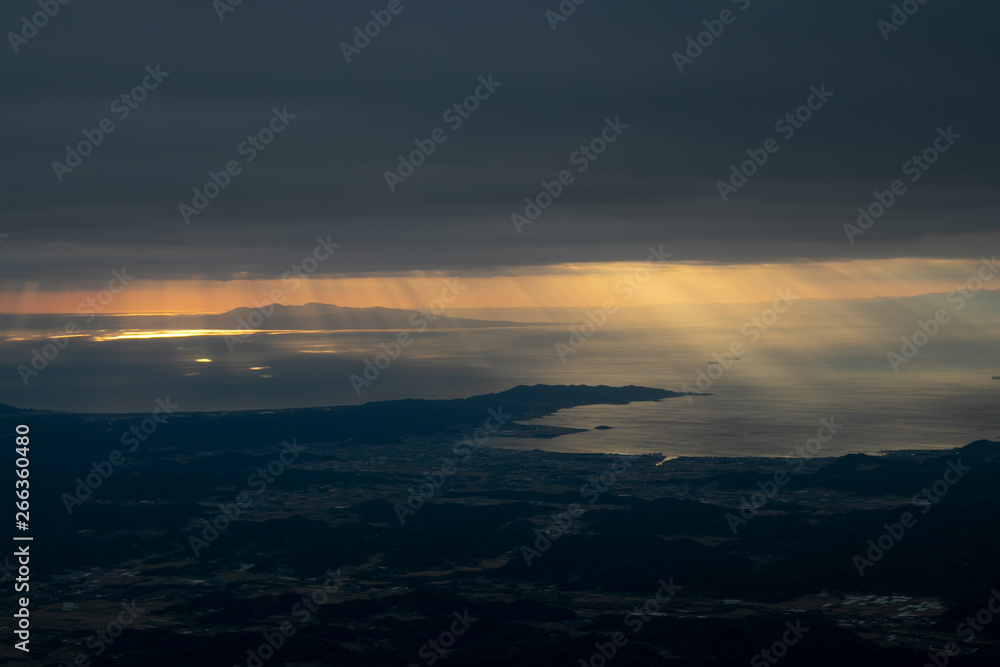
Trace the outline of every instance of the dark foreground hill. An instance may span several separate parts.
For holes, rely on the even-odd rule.
[[[716,667],[740,665],[881,665],[904,667],[995,665],[1000,657],[1000,615],[991,611],[1000,595],[1000,443],[982,440],[954,450],[808,460],[801,467],[785,459],[695,459],[518,451],[457,443],[495,414],[521,419],[584,403],[662,399],[674,394],[644,387],[533,387],[453,401],[402,401],[329,409],[173,415],[131,451],[119,442],[122,431],[145,415],[76,415],[0,410],[0,428],[31,425],[32,623],[39,639],[30,664],[147,665],[274,665],[288,667],[395,665],[649,665]],[[10,555],[0,565],[7,580],[0,592],[0,613],[9,618],[16,564]],[[114,626],[125,603],[142,609],[124,628]],[[288,451],[279,443],[297,436],[301,451]]]

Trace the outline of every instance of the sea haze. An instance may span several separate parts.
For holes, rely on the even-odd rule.
[[[265,409],[341,405],[407,398],[457,398],[501,391],[523,384],[641,385],[679,391],[700,385],[709,395],[619,406],[586,406],[562,411],[534,423],[588,429],[601,425],[612,427],[546,439],[493,439],[492,445],[577,452],[661,453],[665,455],[780,456],[814,436],[823,418],[838,424],[838,434],[823,447],[823,455],[890,449],[953,447],[998,435],[999,423],[1000,361],[995,337],[1000,323],[996,293],[985,292],[960,312],[951,310],[943,295],[868,301],[800,301],[764,331],[752,321],[768,304],[628,309],[614,315],[591,336],[572,339],[569,323],[587,317],[578,311],[551,311],[548,317],[565,323],[511,325],[508,312],[497,325],[456,319],[423,329],[397,327],[409,314],[378,309],[376,320],[397,328],[375,329],[369,313],[347,313],[355,329],[296,331],[293,308],[241,342],[221,334],[194,333],[173,337],[117,337],[149,332],[150,324],[169,327],[168,321],[101,320],[98,328],[82,326],[87,335],[60,339],[66,347],[25,385],[14,367],[31,364],[32,352],[49,342],[54,328],[10,332],[0,346],[0,359],[10,370],[0,381],[0,391],[17,407],[77,412],[149,412],[157,398],[168,397],[186,411]],[[948,308],[952,319],[896,373],[886,359],[938,308]],[[370,366],[364,385],[366,362],[393,345],[402,331],[410,334],[410,343],[376,378]],[[237,327],[234,317],[218,314],[201,323],[177,319],[178,329]],[[316,317],[312,306],[309,322],[344,328],[342,320]],[[737,361],[725,358],[736,341],[746,348]]]

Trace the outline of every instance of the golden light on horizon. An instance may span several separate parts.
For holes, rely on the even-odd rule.
[[[115,340],[193,337],[202,336],[228,336],[245,335],[249,333],[257,333],[257,331],[239,330],[204,329],[177,329],[173,330],[151,331],[127,331],[116,333],[101,334],[93,336],[92,341],[101,342]]]
[[[465,287],[449,308],[543,308],[562,307],[591,308],[610,298],[624,306],[761,302],[773,299],[775,290],[794,287],[798,297],[817,299],[899,297],[950,291],[975,273],[979,260],[890,259],[853,261],[740,265],[714,265],[681,262],[653,263],[646,278],[645,263],[574,264],[511,270],[502,275],[455,275],[426,272],[379,276],[317,277],[299,281],[294,289],[279,280],[177,280],[158,282],[137,280],[118,295],[97,315],[132,314],[202,314],[223,312],[241,307],[259,307],[274,302],[295,306],[316,302],[348,307],[423,308],[438,299],[450,279]],[[90,314],[86,301],[96,293],[87,285],[71,285],[61,289],[42,290],[38,284],[25,284],[21,291],[0,292],[0,312],[11,314],[45,313]],[[129,337],[169,336],[167,332],[123,334]]]

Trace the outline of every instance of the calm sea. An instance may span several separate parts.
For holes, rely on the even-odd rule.
[[[1000,380],[1000,350],[995,343],[1000,318],[948,326],[895,373],[886,358],[887,352],[900,350],[900,335],[912,333],[913,325],[846,325],[835,318],[818,319],[803,311],[778,323],[755,341],[741,331],[742,316],[692,327],[681,322],[609,323],[563,361],[556,352],[556,343],[570,344],[567,325],[422,332],[371,384],[356,391],[349,376],[363,376],[365,363],[395,339],[395,332],[346,332],[257,334],[230,354],[221,336],[97,341],[76,337],[25,387],[15,368],[27,362],[42,340],[7,341],[0,344],[0,361],[6,369],[0,382],[0,401],[16,406],[79,412],[150,412],[156,399],[168,397],[183,410],[227,410],[322,406],[404,398],[454,398],[501,391],[520,384],[644,385],[678,391],[698,380],[698,370],[717,376],[707,388],[712,395],[619,406],[588,406],[563,411],[534,423],[590,429],[601,424],[612,428],[541,440],[494,440],[503,446],[582,452],[662,453],[666,455],[783,455],[815,434],[822,418],[837,424],[838,434],[822,448],[825,455],[892,449],[956,447],[977,439],[1000,437]],[[724,359],[734,341],[746,347],[735,362]],[[715,352],[732,367],[708,365]]]

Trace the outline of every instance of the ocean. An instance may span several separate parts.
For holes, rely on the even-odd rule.
[[[838,430],[823,446],[822,455],[902,449],[949,448],[1000,435],[1000,379],[1000,356],[996,343],[998,316],[949,324],[894,370],[887,353],[900,351],[902,335],[912,338],[915,320],[844,322],[844,315],[801,309],[764,330],[741,326],[752,311],[745,309],[693,323],[660,318],[613,321],[572,339],[568,324],[418,332],[396,358],[380,357],[381,370],[365,366],[384,350],[393,353],[397,332],[365,331],[258,333],[230,351],[221,335],[100,340],[89,337],[72,338],[26,386],[17,370],[46,339],[20,337],[0,343],[0,362],[8,369],[0,380],[0,401],[18,407],[80,412],[150,412],[157,398],[168,397],[183,410],[271,409],[337,405],[407,398],[444,399],[496,392],[523,384],[641,385],[679,391],[700,383],[707,394],[620,406],[596,405],[565,410],[532,423],[588,429],[610,427],[547,439],[494,439],[490,445],[572,452],[661,453],[665,456],[781,456],[815,436],[824,418]],[[737,360],[728,360],[734,342],[744,346]]]

